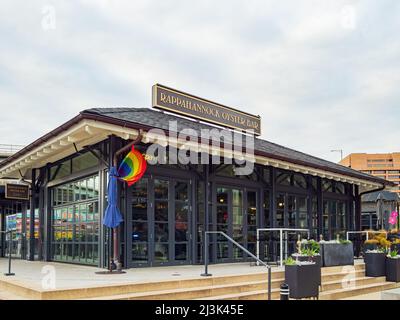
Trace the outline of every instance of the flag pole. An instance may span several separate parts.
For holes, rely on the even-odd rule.
[[[120,261],[119,244],[118,233],[119,227],[115,227],[117,228],[113,228],[113,257],[112,259],[116,265],[116,270],[120,272],[122,271],[122,264]],[[134,145],[138,143],[142,140],[143,134],[143,130],[141,129],[140,128],[137,137],[132,141],[123,147],[118,150],[114,153],[113,162],[114,167],[117,167],[119,155],[127,151]]]

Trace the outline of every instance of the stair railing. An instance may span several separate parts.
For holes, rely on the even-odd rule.
[[[254,259],[259,263],[267,267],[268,271],[268,300],[271,300],[271,266],[266,263],[259,258],[241,245],[222,231],[205,231],[204,252],[204,264],[205,270],[203,274],[200,275],[203,276],[212,276],[212,274],[208,273],[208,269],[209,259],[208,255],[209,251],[208,249],[209,245],[208,235],[211,234],[219,234],[223,236],[229,241],[243,251],[248,255]]]

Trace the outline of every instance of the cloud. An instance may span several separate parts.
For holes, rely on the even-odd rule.
[[[1,109],[0,133],[3,138],[2,143],[28,143],[71,118],[83,109],[96,106],[128,106],[151,107],[151,85],[158,82],[263,116],[263,138],[293,148],[334,161],[340,160],[338,154],[330,153],[330,149],[343,149],[346,154],[352,152],[383,152],[398,151],[399,121],[400,115],[398,85],[400,74],[400,45],[397,39],[400,27],[399,3],[395,1],[350,0],[330,1],[231,1],[90,1],[3,1],[0,17],[0,92]],[[43,20],[48,12],[42,8],[54,7],[55,17],[55,29],[43,29]]]

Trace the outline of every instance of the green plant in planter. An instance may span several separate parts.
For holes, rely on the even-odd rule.
[[[284,265],[288,265],[288,266],[292,265],[296,265],[296,260],[291,257],[290,257],[285,260],[284,261]]]
[[[309,240],[308,243],[309,244],[311,249],[316,253],[319,253],[320,251],[320,245],[317,241],[313,240]]]
[[[301,254],[304,256],[310,256],[312,257],[317,255],[319,253],[315,250],[317,249],[307,248],[305,248],[301,250]]]
[[[399,258],[400,256],[398,256],[398,251],[396,250],[392,250],[388,255],[388,257],[393,258]]]
[[[384,247],[380,246],[377,248],[377,252],[380,253],[386,253],[387,251],[388,250]]]
[[[349,240],[345,240],[341,239],[339,241],[340,244],[348,244],[353,243]]]

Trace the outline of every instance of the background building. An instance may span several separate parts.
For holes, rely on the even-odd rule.
[[[23,148],[23,146],[21,145],[3,144],[0,144],[0,162],[17,152]]]
[[[397,193],[385,191],[380,191],[371,193],[362,196],[362,230],[371,229],[379,230],[383,228],[387,230],[394,227],[394,226],[389,225],[389,218],[392,211],[399,211],[400,199],[399,195]],[[397,223],[397,228],[399,223]]]
[[[379,153],[375,154],[359,153],[354,153],[350,154],[340,161],[340,164],[356,170],[394,182],[397,185],[389,190],[400,194],[400,152],[396,152],[394,153]]]

